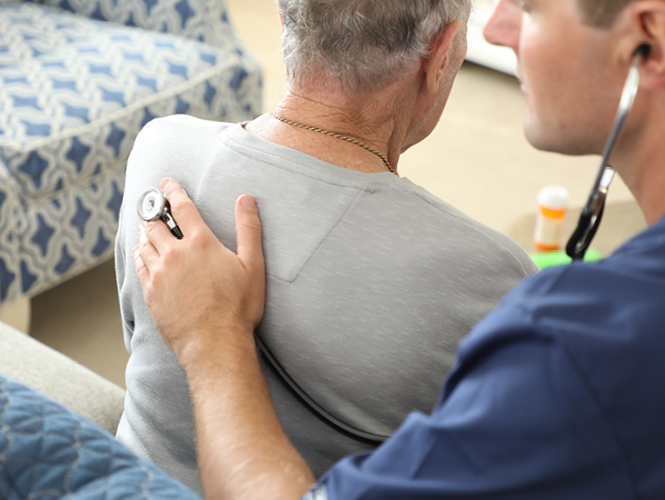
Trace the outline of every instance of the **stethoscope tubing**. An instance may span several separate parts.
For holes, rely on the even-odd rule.
[[[611,155],[621,131],[634,104],[639,87],[640,78],[638,66],[642,57],[647,57],[650,49],[648,45],[642,45],[635,51],[630,69],[623,88],[619,105],[611,131],[603,151],[600,168],[587,202],[583,210],[577,227],[566,246],[566,253],[574,260],[582,260],[598,228],[603,215],[606,198],[612,181],[615,175],[615,170],[609,163]]]

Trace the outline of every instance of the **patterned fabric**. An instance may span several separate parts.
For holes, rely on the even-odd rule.
[[[69,12],[29,2],[0,6],[0,302],[9,302],[22,295],[33,295],[108,258],[112,253],[124,183],[126,161],[138,131],[152,118],[179,113],[232,122],[250,119],[261,111],[261,71],[229,29],[218,45],[211,46],[184,37],[91,20]]]
[[[223,46],[225,42],[233,33],[227,13],[225,0],[40,0],[46,5],[58,7],[92,19],[139,27],[151,30],[172,33],[217,46]]]
[[[53,499],[65,497],[72,500],[95,499],[113,500],[120,499],[201,500],[193,492],[152,464],[138,458],[121,445],[109,434],[58,404],[20,384],[9,380],[0,375],[0,499],[11,500],[34,498]]]
[[[21,224],[23,213],[18,202],[19,197],[15,184],[9,176],[9,171],[0,159],[0,304],[7,299],[12,290],[14,297],[18,289],[16,269],[19,270],[19,243],[17,229]]]

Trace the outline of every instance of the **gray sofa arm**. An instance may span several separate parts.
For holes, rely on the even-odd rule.
[[[0,373],[10,378],[27,385],[85,417],[103,429],[114,435],[123,409],[124,397],[124,390],[64,355],[9,326],[0,322]]]

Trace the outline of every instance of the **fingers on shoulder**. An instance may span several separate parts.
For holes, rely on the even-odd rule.
[[[159,221],[154,221],[143,225],[139,230],[139,234],[138,254],[146,268],[152,280],[167,268],[175,265],[184,257],[181,255],[182,250],[178,244],[180,241],[171,234],[166,225]]]
[[[143,286],[149,279],[149,271],[142,259],[140,253],[140,243],[132,249],[132,254],[133,260],[138,277],[140,282]]]
[[[187,230],[189,232],[205,224],[197,208],[193,202],[180,186],[175,181],[171,181],[175,184],[168,184],[169,188],[163,192],[170,203],[171,213],[183,231]]]

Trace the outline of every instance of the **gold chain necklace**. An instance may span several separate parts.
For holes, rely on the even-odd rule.
[[[286,119],[274,112],[271,115],[276,119],[286,124],[299,128],[327,135],[354,144],[363,148],[381,159],[388,170],[393,174],[398,175],[396,171],[384,154],[372,147],[358,140],[345,135],[330,131],[325,129],[314,127]]]

